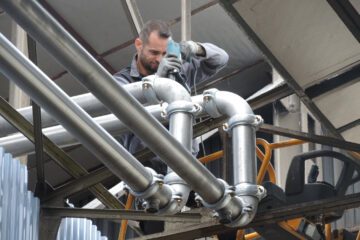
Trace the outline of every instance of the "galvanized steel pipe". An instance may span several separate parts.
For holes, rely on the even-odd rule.
[[[95,97],[90,93],[85,93],[87,94],[78,95],[70,98],[87,112],[90,116],[95,117],[105,115],[110,111]],[[124,86],[125,89],[141,103],[145,103],[147,101],[142,94],[141,82],[136,82]],[[0,115],[0,137],[15,133],[17,132],[17,129],[15,128],[4,119]],[[42,110],[41,112],[42,126],[43,128],[53,126],[58,124],[46,111]],[[16,110],[23,116],[29,121],[32,122],[33,119],[32,114],[32,107],[27,107]]]
[[[204,205],[216,210],[222,223],[230,224],[228,226],[244,226],[251,222],[256,213],[259,200],[265,195],[264,187],[256,185],[256,166],[255,143],[255,128],[263,122],[260,116],[255,116],[252,110],[246,101],[239,96],[231,92],[219,91],[216,89],[210,89],[203,92],[204,100],[204,107],[209,114],[214,117],[219,117],[223,115],[230,117],[225,129],[232,132],[233,144],[234,183],[235,188],[226,185],[226,190],[222,199],[215,205],[204,203]]]
[[[177,82],[166,78],[160,78],[154,75],[143,78],[144,94],[143,94],[150,102],[159,101],[163,101],[168,104],[164,112],[165,117],[169,118],[169,130],[172,136],[177,140],[190,152],[192,148],[193,134],[193,114],[198,113],[201,108],[195,103],[193,103],[190,95],[184,87]],[[165,183],[169,184],[173,190],[174,195],[178,196],[178,200],[179,204],[178,209],[179,210],[186,204],[191,189],[190,188],[191,182],[186,182],[168,166],[168,172],[164,179]],[[181,167],[185,168],[188,166],[184,165]]]
[[[29,140],[21,133],[17,133],[12,135],[0,138],[0,146],[5,148],[7,152],[11,153],[14,157],[34,153],[34,144]],[[43,129],[43,134],[47,136],[53,142],[60,147],[66,147],[76,145],[80,142],[75,138],[65,129],[60,125],[50,127]],[[104,129],[112,135],[115,136],[129,132],[126,126],[120,121],[112,113],[107,115],[101,116],[94,118],[93,117],[94,121],[104,128]],[[80,102],[81,103],[89,102],[85,104],[90,106],[92,102],[93,103],[98,106],[92,109],[95,111],[92,113],[97,114],[107,110],[105,108],[92,94],[85,94],[83,95],[79,95],[78,97],[85,100]],[[162,117],[161,113],[164,109],[159,105],[146,106],[145,109],[157,119],[165,122],[168,121]],[[202,96],[198,95],[191,98],[193,102],[199,104],[202,100]],[[52,119],[49,114],[45,113],[47,114],[49,120]],[[203,112],[197,116],[204,116]],[[27,111],[26,107],[23,109]]]
[[[11,153],[14,157],[33,153],[35,149],[34,148],[34,144],[29,140],[21,133],[17,133],[4,137],[0,138],[0,144],[7,152]],[[75,145],[80,143],[77,139],[63,127],[60,125],[50,127],[42,130],[43,134],[47,136],[50,140],[60,147],[66,147]],[[115,136],[129,132],[125,125],[120,121],[112,114],[107,115],[94,118],[92,119],[113,136]],[[162,120],[161,114],[162,108],[158,105],[146,107],[146,108],[153,116],[160,120]]]
[[[1,0],[0,7],[5,11],[35,39],[41,44],[70,72],[79,80],[133,132],[156,154],[162,159],[187,182],[191,182],[192,188],[201,195],[209,202],[215,202],[219,200],[223,194],[224,188],[207,169],[203,166],[175,139],[171,135],[159,122],[144,110],[138,101],[128,94],[124,88],[115,82],[114,78],[78,43],[72,38],[70,34],[43,9],[37,1],[15,0]]]
[[[78,106],[58,87],[43,73],[31,62],[25,57],[0,33],[0,70],[6,77],[14,82],[20,87],[33,99],[66,128],[70,132],[91,152],[96,156],[117,176],[122,179],[130,186],[133,191],[142,192],[153,186],[154,175],[150,171],[146,169],[128,152],[113,138],[102,128],[94,122],[92,118]],[[155,196],[159,201],[159,205],[163,207],[168,204],[171,194],[168,186],[164,186],[154,193],[149,198]]]

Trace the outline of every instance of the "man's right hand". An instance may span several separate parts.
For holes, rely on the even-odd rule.
[[[172,53],[166,53],[161,60],[156,74],[161,77],[168,77],[168,75],[169,71],[174,70],[180,71],[181,65],[181,61],[177,56],[176,54]]]

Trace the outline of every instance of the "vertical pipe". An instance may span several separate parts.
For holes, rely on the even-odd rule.
[[[172,113],[170,117],[169,130],[173,137],[178,140],[187,150],[191,151],[192,147],[193,125],[192,127],[193,117],[191,113],[181,112]]]
[[[181,3],[181,40],[183,41],[187,41],[191,39],[191,0],[182,0]]]
[[[244,125],[239,125],[232,128],[233,140],[233,148],[234,170],[233,169],[234,177],[234,184],[236,185],[240,183],[252,183],[252,184],[256,183],[256,159],[255,152],[256,154],[255,145],[255,132],[252,126]]]

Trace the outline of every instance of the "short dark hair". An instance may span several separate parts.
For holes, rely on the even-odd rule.
[[[147,44],[148,43],[150,34],[155,31],[157,32],[159,37],[166,39],[172,36],[172,34],[168,24],[160,20],[151,20],[147,22],[146,22],[143,27],[139,35],[140,39],[142,40],[144,44]]]

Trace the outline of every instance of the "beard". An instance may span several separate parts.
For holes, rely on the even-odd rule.
[[[138,57],[140,61],[140,62],[145,69],[152,74],[156,73],[157,69],[158,69],[158,64],[156,64],[157,66],[155,67],[151,64],[155,64],[152,62],[151,62],[143,52],[142,50],[139,55],[138,56]]]

